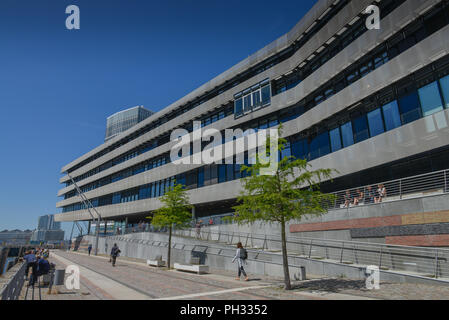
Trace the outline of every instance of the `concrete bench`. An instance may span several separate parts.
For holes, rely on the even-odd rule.
[[[160,255],[158,256],[156,256],[154,260],[148,259],[147,261],[147,265],[156,267],[160,267],[165,266],[165,261],[162,260],[162,256]]]
[[[209,272],[209,266],[205,265],[185,265],[177,263],[175,263],[173,267],[177,270],[190,272],[194,272],[198,274],[204,274]]]
[[[147,262],[147,264],[148,266],[161,267],[165,266],[165,261],[161,260],[152,260],[148,259]]]

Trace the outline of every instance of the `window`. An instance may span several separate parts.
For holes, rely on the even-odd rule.
[[[198,169],[198,188],[199,188],[204,186],[204,168],[202,167]]]
[[[219,170],[218,175],[218,183],[221,183],[226,182],[226,165],[222,164],[218,165],[219,168],[217,169]]]
[[[253,106],[255,107],[259,107],[261,103],[260,92],[260,90],[258,90],[252,93],[252,98]]]
[[[271,100],[271,86],[269,85],[265,85],[267,86],[262,87],[261,91],[262,99],[262,103],[264,106],[270,104]]]
[[[287,143],[285,143],[284,147],[285,147],[282,151],[280,156],[280,160],[284,159],[286,157],[290,157],[291,155],[291,147],[290,142],[287,141]]]
[[[335,152],[341,149],[342,147],[340,131],[340,128],[338,127],[330,131],[331,148],[332,152]]]
[[[375,110],[369,113],[368,113],[367,117],[368,121],[370,136],[371,137],[377,136],[385,131],[382,116],[381,109],[379,108]]]
[[[418,95],[416,91],[414,91],[409,94],[399,99],[399,103],[401,116],[402,124],[406,124],[414,121],[420,118],[421,116],[419,101]]]
[[[310,144],[310,160],[313,160],[320,157],[324,156],[329,153],[330,153],[329,136],[327,131],[326,131],[317,136],[313,139],[312,140]]]
[[[234,167],[234,173],[235,179],[240,179],[241,177],[241,165],[239,164],[235,164]]]
[[[387,131],[394,129],[400,126],[401,126],[401,121],[397,103],[396,101],[392,101],[382,107],[383,112],[385,121],[385,126]]]
[[[243,113],[243,102],[242,98],[235,100],[235,110],[234,112],[236,116],[241,116]]]
[[[226,164],[226,172],[227,170],[226,175],[227,181],[231,181],[234,180],[234,170],[233,166],[235,165],[232,164]]]
[[[441,91],[442,89],[443,96],[445,103],[445,107],[448,108],[449,108],[449,75],[441,79],[440,78]]]
[[[439,111],[443,110],[443,102],[442,104],[437,81],[429,84],[419,89],[418,92],[422,108],[423,116],[427,116]]]
[[[250,112],[251,110],[251,94],[247,94],[249,95],[243,97],[243,109],[244,113]]]
[[[343,144],[344,149],[345,148],[354,144],[354,138],[353,133],[352,126],[351,122],[347,122],[341,126],[341,132]]]
[[[364,115],[353,120],[354,137],[355,143],[357,143],[363,141],[369,138],[369,135],[367,122],[366,115]]]

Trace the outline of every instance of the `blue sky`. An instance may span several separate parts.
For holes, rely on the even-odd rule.
[[[107,117],[115,112],[141,104],[154,111],[159,111],[231,67],[287,32],[316,4],[316,0],[280,0],[276,1],[234,0],[222,1],[210,0],[160,1],[138,0],[0,0],[0,98],[1,116],[0,165],[1,171],[0,194],[0,229],[35,229],[39,215],[56,213],[57,191],[62,187],[59,183],[60,168],[103,142]],[[81,30],[67,30],[65,26],[65,8],[71,4],[79,5],[81,13]],[[64,224],[64,229],[69,231],[71,226]]]

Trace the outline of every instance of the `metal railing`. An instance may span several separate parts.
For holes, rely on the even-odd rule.
[[[449,191],[449,170],[443,170],[441,171],[433,172],[395,180],[344,190],[332,193],[336,198],[334,203],[328,205],[328,209],[347,208],[357,206],[388,202],[448,193]]]
[[[1,300],[18,300],[25,281],[25,276],[26,268],[27,264],[25,262],[23,263],[22,263],[17,271],[13,277],[2,287],[0,287],[0,294]]]
[[[433,278],[449,278],[449,249],[405,246],[370,243],[309,238],[288,236],[286,240],[289,256],[296,256],[304,258],[319,260],[328,260],[349,265],[374,265],[383,270],[402,271]],[[240,242],[246,247],[264,252],[281,252],[281,240],[279,236],[250,233],[214,231],[210,228],[198,230],[191,228],[182,230],[175,230],[173,234],[179,236],[192,238],[204,241],[210,241],[230,245],[234,245]]]

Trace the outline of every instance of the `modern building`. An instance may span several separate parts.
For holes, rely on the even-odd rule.
[[[146,109],[142,106],[137,106],[132,108],[118,112],[114,114],[107,118],[107,123],[105,141],[106,142],[117,135],[129,129],[150,116],[155,113],[151,111]]]
[[[56,222],[53,215],[45,215],[38,218],[38,229],[34,230],[31,237],[31,241],[37,243],[59,243],[64,240],[64,232],[61,228],[61,222]]]
[[[241,173],[239,164],[176,165],[170,161],[170,150],[177,143],[169,140],[173,129],[185,128],[192,135],[194,120],[202,122],[202,129],[256,129],[275,128],[282,122],[284,137],[289,141],[281,156],[291,155],[308,159],[314,168],[333,168],[339,171],[333,179],[322,184],[325,192],[349,191],[351,198],[348,203],[341,196],[324,224],[323,220],[292,225],[289,231],[311,236],[344,239],[360,239],[391,243],[407,242],[406,238],[391,238],[395,234],[399,236],[421,236],[412,244],[433,245],[425,237],[429,234],[449,239],[449,212],[437,208],[449,208],[447,180],[449,148],[449,1],[442,0],[319,0],[291,31],[181,99],[63,167],[60,182],[63,186],[57,195],[63,198],[56,204],[63,212],[56,215],[56,221],[88,221],[92,219],[80,200],[67,174],[71,175],[102,216],[120,225],[137,223],[160,207],[159,197],[174,180],[187,186],[194,209],[194,217],[200,217],[230,213],[241,188]],[[365,203],[365,208],[355,208],[353,202],[358,189],[368,190],[365,186],[385,183],[391,202],[388,211],[385,203]],[[408,207],[404,188],[399,181],[421,174],[442,176],[443,185],[433,178],[415,184],[422,186],[413,207]],[[380,29],[367,29],[365,8],[374,4],[380,8]],[[350,221],[349,211],[361,209],[357,219]],[[354,232],[352,225],[370,229],[368,233]],[[412,233],[400,228],[412,224],[418,225]],[[391,181],[399,182],[397,191],[388,186]],[[437,222],[439,232],[427,226]],[[428,214],[438,218],[428,220],[421,215]],[[422,218],[404,217],[417,213]],[[428,205],[429,201],[436,201],[439,205]],[[371,219],[364,225],[363,218]]]
[[[0,231],[0,244],[6,245],[7,244],[22,245],[29,244],[32,233],[33,232],[30,230],[2,230],[4,231]]]

